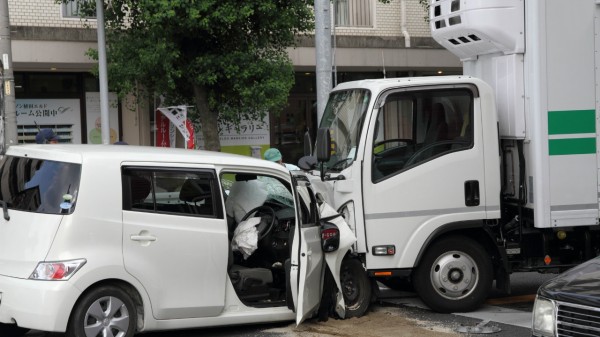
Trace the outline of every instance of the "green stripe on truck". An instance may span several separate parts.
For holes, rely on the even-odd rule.
[[[569,111],[548,111],[548,131],[549,135],[571,134],[586,133],[596,133],[596,125],[595,110],[571,110]]]
[[[589,154],[596,154],[596,138],[570,138],[568,139],[549,139],[549,153],[551,156],[556,155],[566,155]]]

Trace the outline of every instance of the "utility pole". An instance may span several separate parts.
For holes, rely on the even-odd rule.
[[[2,71],[2,82],[1,90],[3,90],[2,111],[3,113],[0,119],[0,153],[4,154],[9,146],[17,144],[17,133],[16,110],[15,97],[14,78],[12,66],[12,56],[10,32],[9,8],[7,0],[0,0],[0,48]]]
[[[329,94],[332,88],[332,60],[331,56],[332,52],[331,43],[331,23],[330,0],[315,0],[315,41],[316,63],[316,79],[317,101],[317,125],[319,125],[324,113]]]
[[[109,107],[108,102],[108,89],[107,68],[106,49],[104,12],[103,8],[104,0],[96,0],[96,11],[97,27],[98,45],[99,67],[100,96],[101,120],[101,130],[102,144],[109,144],[110,142]]]

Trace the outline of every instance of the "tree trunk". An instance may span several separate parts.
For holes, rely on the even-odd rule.
[[[194,97],[196,105],[198,109],[202,132],[204,139],[204,146],[206,150],[213,151],[221,151],[218,127],[218,111],[210,111],[208,104],[208,100],[206,90],[204,87],[194,86]]]

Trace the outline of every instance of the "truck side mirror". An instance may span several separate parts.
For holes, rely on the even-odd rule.
[[[318,162],[329,162],[331,155],[331,137],[329,128],[319,128],[317,132],[316,146],[317,158]]]

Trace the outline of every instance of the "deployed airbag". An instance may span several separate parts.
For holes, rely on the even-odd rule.
[[[246,220],[240,223],[236,228],[233,235],[232,243],[231,243],[233,251],[237,251],[241,252],[245,260],[252,255],[257,248],[258,236],[258,231],[256,226],[260,223],[261,219],[260,217],[254,217]]]

